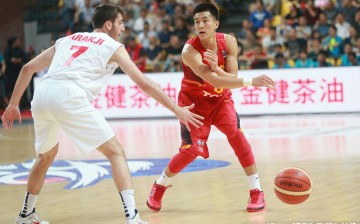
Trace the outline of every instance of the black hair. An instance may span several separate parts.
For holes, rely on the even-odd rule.
[[[193,16],[197,13],[209,11],[212,16],[218,21],[219,19],[219,12],[218,8],[214,5],[210,3],[200,3],[194,8],[193,12]]]
[[[92,23],[94,28],[101,28],[107,20],[108,21],[114,22],[117,17],[119,13],[124,17],[125,15],[125,11],[120,7],[116,5],[105,3],[107,4],[101,4],[96,7],[93,14],[92,19]]]

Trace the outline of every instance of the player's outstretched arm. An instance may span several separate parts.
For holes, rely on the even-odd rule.
[[[204,118],[203,117],[193,113],[190,111],[195,105],[191,105],[183,107],[179,107],[174,101],[169,98],[155,82],[144,75],[137,67],[130,58],[127,51],[124,47],[120,47],[113,56],[112,60],[116,61],[124,72],[129,75],[129,76],[143,91],[163,105],[173,112],[184,125],[190,130],[189,124],[190,124],[197,128],[204,124],[200,121]]]
[[[19,109],[19,103],[22,96],[25,90],[29,84],[31,80],[33,75],[37,72],[49,66],[51,62],[55,52],[54,46],[52,46],[23,66],[21,70],[18,78],[15,85],[9,104],[4,113],[2,117],[2,124],[5,129],[12,128],[14,120],[18,120],[21,124],[21,117]]]

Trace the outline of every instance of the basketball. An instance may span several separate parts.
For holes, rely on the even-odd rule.
[[[290,167],[282,170],[278,173],[274,181],[275,183],[274,190],[277,197],[283,202],[287,204],[298,204],[303,202],[308,199],[312,190],[312,182],[309,174],[305,171],[299,168],[294,167]]]

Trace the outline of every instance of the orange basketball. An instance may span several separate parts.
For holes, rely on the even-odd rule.
[[[290,167],[282,170],[278,173],[275,179],[275,184],[274,189],[275,193],[280,200],[285,203],[290,204],[298,204],[303,202],[308,199],[312,190],[312,182],[310,177],[308,173],[303,170],[299,168],[294,167]]]

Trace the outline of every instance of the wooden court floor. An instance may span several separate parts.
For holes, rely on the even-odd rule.
[[[125,120],[109,121],[126,151],[132,173],[137,206],[143,219],[153,224],[201,224],[274,223],[309,224],[360,223],[360,113],[346,114],[293,115],[246,117],[241,118],[241,125],[252,146],[267,204],[266,211],[258,213],[247,213],[245,209],[248,198],[248,181],[225,137],[214,127],[208,142],[210,150],[210,160],[197,159],[193,168],[176,176],[165,195],[161,212],[157,213],[148,210],[145,203],[151,187],[166,163],[176,152],[180,142],[178,121],[174,119],[154,120]],[[37,210],[49,223],[70,224],[112,224],[124,222],[123,208],[112,181],[107,172],[108,167],[104,158],[96,152],[83,156],[66,136],[62,134],[59,153],[37,202]],[[33,150],[34,138],[32,122],[28,121],[10,131],[0,130],[0,224],[13,223],[21,207],[25,190],[26,174],[35,155]],[[300,205],[286,205],[275,196],[273,188],[274,178],[279,170],[293,166],[303,168],[310,174],[313,182],[313,190],[309,199]]]

